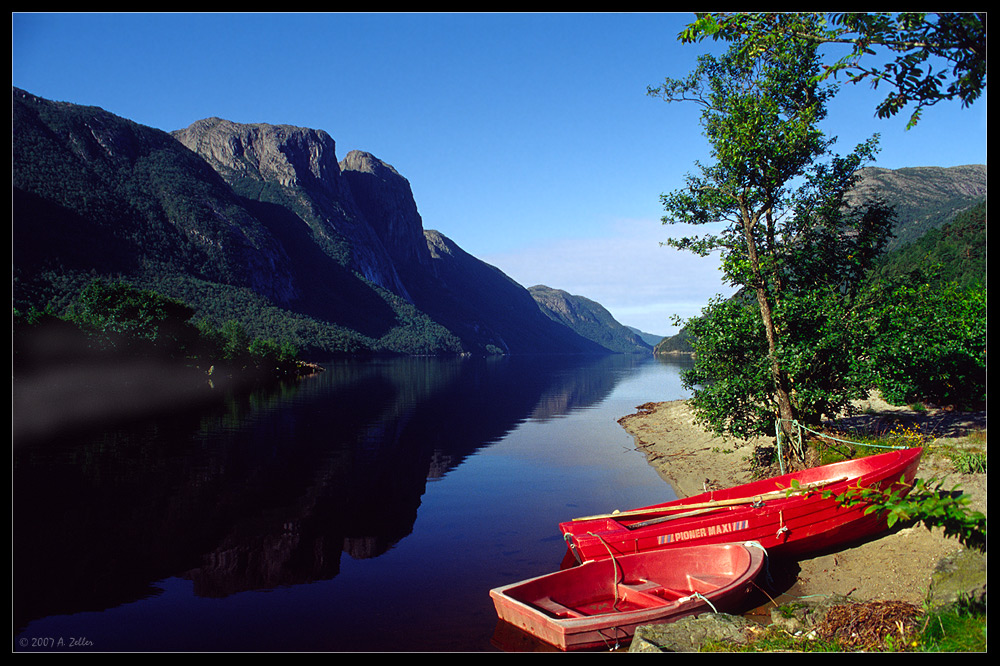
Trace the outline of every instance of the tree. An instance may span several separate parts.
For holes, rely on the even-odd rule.
[[[954,283],[934,286],[928,281],[900,280],[873,284],[869,298],[873,304],[866,320],[866,329],[858,332],[868,340],[866,354],[870,359],[871,379],[889,403],[902,404],[923,401],[953,406],[963,409],[983,409],[986,402],[986,290],[984,286],[962,287]]]
[[[859,146],[847,157],[834,157],[826,164],[833,142],[818,129],[833,89],[821,83],[817,43],[807,40],[786,39],[765,50],[751,52],[733,45],[722,57],[702,56],[695,71],[684,80],[669,79],[648,93],[669,102],[690,100],[702,106],[702,123],[715,164],[698,166],[701,174],[686,176],[687,187],[662,196],[665,223],[722,224],[719,233],[669,240],[668,244],[703,255],[719,250],[726,281],[742,290],[755,306],[754,317],[730,305],[717,304],[706,313],[717,321],[727,320],[726,332],[713,334],[717,353],[708,353],[704,328],[694,332],[702,336],[694,373],[689,377],[696,412],[716,431],[743,435],[764,430],[778,418],[787,428],[803,414],[823,413],[831,407],[809,390],[804,360],[793,361],[793,356],[817,352],[815,343],[793,353],[796,343],[805,343],[804,327],[795,325],[810,298],[814,309],[823,301],[829,327],[849,307],[841,302],[854,293],[870,262],[884,247],[891,221],[890,211],[880,205],[851,209],[844,197],[856,181],[856,170],[876,153],[877,137]],[[711,365],[706,359],[719,359],[741,345],[758,345],[768,371],[762,379],[758,362]],[[733,405],[755,405],[737,414]],[[723,401],[721,393],[736,390]]]
[[[914,103],[908,128],[918,123],[922,110],[941,101],[958,99],[965,108],[979,98],[986,86],[986,13],[943,13],[903,12],[898,14],[882,13],[699,13],[680,35],[682,42],[694,42],[709,37],[730,41],[751,54],[769,50],[790,38],[805,40],[814,44],[847,45],[849,52],[823,68],[819,78],[826,79],[844,73],[851,84],[868,80],[874,89],[883,84],[891,90],[876,109],[878,118],[888,118]],[[877,54],[876,47],[894,56],[882,64],[868,64]]]
[[[194,312],[189,306],[151,291],[139,289],[125,282],[106,283],[95,279],[81,292],[71,317],[95,333],[99,345],[118,350],[139,353],[158,353],[181,357],[189,352],[197,338],[197,330],[189,322]]]

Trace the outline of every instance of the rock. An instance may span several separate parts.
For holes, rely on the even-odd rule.
[[[771,609],[771,623],[794,636],[802,636],[814,630],[823,620],[827,612],[831,607],[853,602],[844,596],[835,594],[814,597],[804,600],[786,604]]]
[[[981,553],[975,550],[964,549],[939,561],[932,576],[928,602],[932,608],[942,607],[961,601],[965,601],[985,607],[987,591],[987,564],[986,553]]]
[[[197,121],[185,129],[173,131],[172,135],[185,146],[200,156],[233,187],[239,190],[249,190],[261,183],[277,184],[285,190],[278,203],[295,202],[295,210],[310,227],[312,234],[335,260],[340,260],[341,242],[346,240],[350,253],[349,266],[371,282],[410,300],[390,254],[354,199],[350,185],[337,159],[335,140],[325,131],[287,125],[273,125],[261,123],[241,124],[218,118],[210,118]]]
[[[628,652],[697,652],[703,644],[709,641],[724,641],[742,644],[747,643],[746,629],[754,623],[746,618],[724,614],[705,613],[700,615],[684,617],[672,623],[641,626],[637,628]]]
[[[340,163],[341,174],[349,184],[355,201],[382,243],[397,264],[411,268],[417,265],[427,268],[430,264],[430,254],[424,236],[423,224],[409,182],[390,165],[367,152],[354,150],[348,153]]]

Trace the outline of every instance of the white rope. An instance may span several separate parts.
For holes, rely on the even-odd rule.
[[[711,608],[713,612],[717,614],[718,612],[717,610],[710,600],[702,594],[698,592],[694,592],[694,593],[688,596],[678,599],[679,603],[685,602],[694,599],[699,598],[706,602]]]
[[[785,471],[782,452],[781,425],[782,422],[790,423],[796,429],[797,441],[797,451],[801,456],[803,452],[802,432],[805,431],[829,440],[856,446],[862,446],[874,448],[881,448],[897,450],[910,448],[906,446],[884,445],[858,442],[835,437],[811,429],[803,425],[794,419],[777,419],[775,428],[780,470],[783,475]]]

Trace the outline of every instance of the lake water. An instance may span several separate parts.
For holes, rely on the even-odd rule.
[[[400,359],[330,364],[324,372],[282,388],[229,400],[222,406],[16,448],[13,457],[13,595],[15,651],[493,651],[537,648],[497,621],[488,592],[493,587],[558,569],[567,550],[556,525],[569,518],[668,500],[675,497],[616,421],[644,402],[685,398],[679,377],[684,362],[628,356],[602,358]]]

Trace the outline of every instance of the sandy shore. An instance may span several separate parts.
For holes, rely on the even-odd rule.
[[[917,604],[924,600],[935,566],[942,558],[962,549],[956,539],[946,539],[938,532],[917,526],[898,530],[876,539],[841,551],[798,562],[797,580],[786,594],[793,597],[823,594],[839,594],[862,600],[902,600]],[[635,437],[636,444],[663,479],[671,485],[680,498],[701,492],[707,487],[726,487],[751,481],[747,459],[756,442],[727,440],[714,437],[694,424],[693,413],[685,400],[640,405],[635,413],[624,417],[618,422]],[[894,407],[875,399],[859,406],[858,415],[837,422],[842,429],[865,429],[886,432],[893,423],[915,428],[938,443],[962,441],[960,436],[975,430],[985,431],[985,413],[962,414],[939,410],[920,412]],[[933,442],[922,460],[918,477],[947,477],[947,488],[958,485],[973,499],[973,508],[986,514],[986,474],[964,475],[955,474],[949,458],[934,454]],[[760,441],[772,445],[772,439]]]

